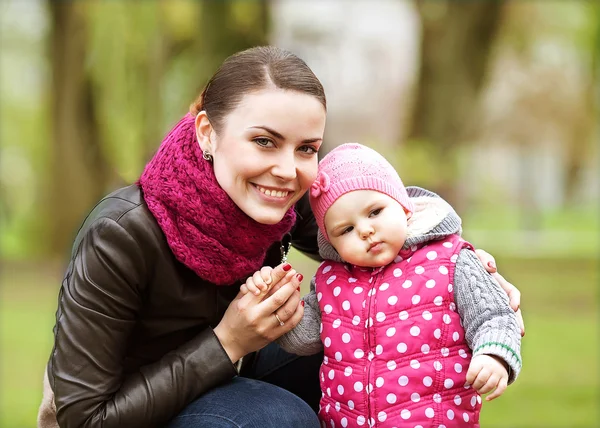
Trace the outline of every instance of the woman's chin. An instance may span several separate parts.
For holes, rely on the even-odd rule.
[[[280,222],[283,218],[288,210],[289,209],[279,209],[267,208],[263,207],[261,208],[245,211],[248,216],[258,223],[268,225],[274,225]]]

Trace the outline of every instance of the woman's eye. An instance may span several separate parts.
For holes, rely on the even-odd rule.
[[[382,212],[383,208],[378,208],[380,209],[373,210],[370,215],[371,217],[376,216]]]
[[[353,226],[351,226],[347,227],[347,228],[343,230],[342,235],[343,235],[352,231],[353,230]]]
[[[309,154],[317,154],[318,152],[319,151],[315,148],[311,146],[301,146],[298,150]]]
[[[262,147],[268,147],[273,146],[273,142],[269,139],[265,138],[257,138],[253,140],[256,144]]]

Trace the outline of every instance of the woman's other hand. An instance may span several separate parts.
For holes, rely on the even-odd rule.
[[[270,274],[272,281],[269,295],[265,297],[263,291],[257,295],[247,290],[240,292],[228,307],[220,323],[215,327],[214,332],[220,341],[231,360],[234,363],[246,354],[260,349],[287,332],[296,326],[302,317],[303,313],[303,305],[301,304],[299,286],[303,276],[296,272],[288,262],[274,268]]]
[[[485,251],[480,249],[476,249],[475,252],[481,262],[486,269],[497,281],[509,297],[509,303],[511,307],[516,313],[520,328],[522,338],[525,334],[525,330],[524,321],[521,312],[520,307],[521,293],[516,287],[505,279],[502,275],[498,273],[494,257]]]

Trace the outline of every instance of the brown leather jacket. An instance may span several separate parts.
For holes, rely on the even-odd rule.
[[[231,379],[237,372],[213,332],[242,283],[229,286],[216,286],[203,280],[175,259],[160,228],[145,204],[139,188],[134,185],[116,191],[103,199],[93,210],[85,221],[76,238],[71,259],[61,287],[54,331],[55,343],[48,363],[44,402],[40,408],[39,425],[69,427],[146,427],[159,426],[177,415],[186,405],[205,392]],[[317,227],[305,196],[296,206],[297,222],[291,233],[291,245],[312,257],[318,258],[316,239]],[[281,258],[281,243],[277,242],[268,251],[265,265],[277,266]]]

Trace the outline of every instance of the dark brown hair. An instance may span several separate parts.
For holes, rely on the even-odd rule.
[[[208,82],[205,88],[197,99],[190,107],[190,113],[195,116],[201,111],[205,111],[212,125],[217,132],[221,129],[226,116],[237,107],[244,95],[267,88],[271,85],[281,89],[303,93],[317,98],[326,110],[326,97],[321,83],[304,61],[292,53],[273,46],[262,46],[248,49],[237,53],[227,58]]]

